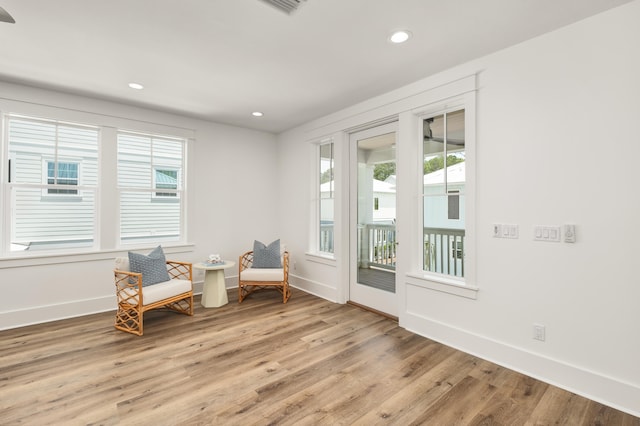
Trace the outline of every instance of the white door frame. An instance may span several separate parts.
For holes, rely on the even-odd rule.
[[[348,300],[398,318],[399,311],[397,273],[396,277],[396,291],[393,293],[357,283],[358,269],[358,168],[357,162],[358,158],[358,141],[380,135],[395,133],[396,147],[398,136],[398,121],[377,126],[350,134],[349,141],[349,255],[349,278],[347,296]],[[397,165],[397,154],[395,159]]]

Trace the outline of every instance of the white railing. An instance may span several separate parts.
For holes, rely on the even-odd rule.
[[[424,270],[449,275],[463,277],[464,273],[465,243],[465,229],[433,228],[424,228],[424,237],[423,266]]]
[[[362,226],[360,231],[361,245],[361,259],[366,259],[367,266],[373,266],[385,269],[395,270],[396,260],[396,238],[395,225],[366,224]]]
[[[331,224],[320,224],[319,252],[331,253],[335,252],[334,251],[334,226],[331,222]]]
[[[427,271],[462,277],[464,276],[465,241],[465,229],[435,228],[423,228],[423,269]],[[395,270],[397,254],[397,246],[395,225],[364,224],[358,226],[358,237],[360,244],[360,267],[368,267],[372,266],[384,269]],[[333,225],[321,225],[320,240],[320,250],[327,252],[333,252],[333,244],[334,240]]]

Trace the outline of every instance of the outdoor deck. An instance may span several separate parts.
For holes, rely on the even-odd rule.
[[[375,288],[390,292],[395,293],[395,271],[378,269],[379,268],[359,268],[358,273],[358,282]]]

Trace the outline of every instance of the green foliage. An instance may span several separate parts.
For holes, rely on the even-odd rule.
[[[424,162],[424,173],[425,175],[436,171],[444,168],[444,157],[438,156]],[[465,161],[463,157],[452,155],[447,155],[447,167]]]
[[[325,182],[330,182],[333,178],[333,169],[331,168],[329,168],[322,173],[320,179],[320,184],[327,183]]]
[[[389,162],[387,163],[375,164],[373,175],[374,179],[381,181],[385,181],[390,175],[394,175],[396,172],[396,166],[395,162]]]
[[[396,162],[389,162],[385,163],[376,164],[374,168],[373,175],[374,179],[384,181],[391,175],[396,175]],[[424,162],[424,174],[428,174],[444,168],[444,157],[438,156]],[[465,158],[457,155],[447,155],[447,167],[465,161]],[[325,181],[325,176],[329,171],[328,169],[322,176],[321,183],[328,181],[329,177]]]

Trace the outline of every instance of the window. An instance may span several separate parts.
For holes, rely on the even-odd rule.
[[[448,190],[448,219],[455,220],[460,219],[460,190]]]
[[[177,137],[117,130],[123,119],[111,120],[109,116],[102,116],[104,127],[14,114],[3,114],[0,144],[0,196],[0,223],[4,224],[0,237],[0,259],[9,258],[19,259],[31,256],[64,256],[104,250],[121,249],[124,242],[128,249],[139,248],[169,242],[186,243],[185,208],[186,200],[185,169],[188,138],[192,137],[193,131],[151,123],[129,122],[130,128],[166,129],[168,134],[176,132]],[[53,116],[59,112],[57,108],[44,108]],[[79,114],[84,119],[93,115]]]
[[[119,132],[117,137],[118,151],[118,188],[120,196],[120,243],[178,241],[183,240],[183,200],[182,202],[185,140],[146,134]]]
[[[9,236],[3,240],[3,249],[10,252],[61,249],[77,247],[93,247],[97,234],[96,215],[96,197],[98,182],[98,150],[99,130],[95,127],[17,116],[7,116],[5,120],[7,131],[9,170],[6,189],[9,193],[10,206],[2,212],[9,217]]]
[[[71,162],[65,162],[46,160],[46,179],[48,185],[61,185],[78,187],[79,182],[79,163]],[[47,194],[67,194],[78,195],[78,189],[70,189],[48,188],[46,191]]]
[[[423,120],[423,215],[423,270],[456,277],[464,277],[465,218],[464,211],[465,204],[464,199],[466,178],[465,173],[465,111],[461,109],[456,111],[447,112],[427,118]]]
[[[319,252],[330,253],[334,253],[334,159],[334,142],[319,144],[319,165],[319,184],[318,205],[319,229],[318,248]]]
[[[178,170],[171,170],[155,168],[154,173],[154,187],[157,189],[165,189],[178,190]],[[155,192],[155,197],[177,197],[177,192]]]

